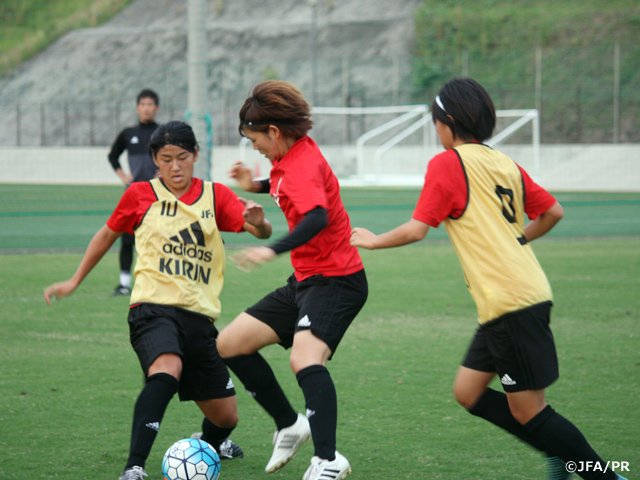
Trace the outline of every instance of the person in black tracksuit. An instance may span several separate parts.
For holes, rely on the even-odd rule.
[[[109,161],[117,175],[126,187],[132,182],[147,181],[157,176],[157,169],[149,153],[149,144],[151,135],[159,125],[155,121],[155,117],[159,108],[159,97],[155,91],[148,89],[144,89],[137,96],[137,104],[136,109],[138,117],[138,124],[124,129],[119,133],[112,146],[108,156]],[[133,235],[122,234],[121,245],[119,258],[120,268],[120,276],[119,283],[114,292],[114,296],[121,295],[129,295],[131,291],[131,269],[133,261],[134,241]],[[126,149],[127,153],[130,174],[126,173],[122,168],[119,160],[121,155]]]

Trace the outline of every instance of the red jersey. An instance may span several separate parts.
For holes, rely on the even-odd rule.
[[[429,163],[422,190],[412,217],[432,227],[438,227],[441,222],[447,218],[459,218],[464,212],[467,206],[469,195],[467,178],[460,159],[454,150],[448,150],[433,157]],[[544,189],[533,181],[522,167],[518,166],[521,174],[525,193],[524,204],[524,209],[529,219],[533,220],[550,208],[555,202],[555,198]]]
[[[350,245],[351,226],[349,218],[341,199],[338,181],[316,144],[308,135],[298,139],[281,160],[274,163],[270,173],[270,194],[284,213],[290,232],[301,221],[305,214],[317,207],[327,209],[328,225],[308,242],[291,250],[291,260],[297,281],[301,281],[314,275],[341,276],[352,274],[363,269],[363,265],[357,249]]]
[[[128,187],[107,222],[107,226],[114,231],[132,234],[140,223],[152,203],[157,200],[156,196],[149,182],[135,182]],[[235,232],[243,232],[245,220],[243,216],[244,206],[230,188],[218,183],[214,183],[215,215],[217,226],[220,231]],[[203,180],[193,177],[190,189],[177,200],[192,206],[203,194]]]

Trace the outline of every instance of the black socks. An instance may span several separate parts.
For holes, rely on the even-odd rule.
[[[587,465],[591,465],[591,472],[575,472],[586,479],[616,479],[616,475],[612,472],[603,473],[605,463],[590,446],[582,433],[569,421],[554,411],[550,406],[546,406],[543,410],[526,424],[522,425],[515,420],[511,414],[505,394],[488,388],[478,401],[469,411],[473,415],[478,416],[507,431],[531,446],[551,457],[558,457],[564,462],[572,461],[577,463],[583,461]],[[596,462],[600,462],[601,469],[596,470],[593,466]]]
[[[223,359],[229,368],[240,380],[246,389],[274,420],[278,430],[291,426],[297,421],[297,415],[280,386],[271,368],[264,358],[258,352],[251,355],[239,356]]]
[[[136,465],[143,468],[151,449],[167,407],[171,399],[178,389],[179,381],[167,373],[159,373],[150,376],[138,397],[134,409],[129,457],[127,461],[126,468]]]
[[[471,414],[482,418],[510,433],[531,446],[537,450],[544,451],[543,445],[522,425],[515,420],[510,411],[506,395],[493,389],[487,389],[473,407],[468,410]]]
[[[217,452],[220,452],[220,444],[228,438],[235,427],[230,428],[226,428],[220,427],[216,425],[211,422],[205,417],[202,424],[202,435],[201,439],[209,444],[215,448]]]
[[[327,369],[321,365],[312,365],[301,370],[297,373],[296,377],[305,397],[307,412],[313,439],[315,455],[323,459],[335,460],[337,417],[337,397],[335,387]]]
[[[618,476],[612,471],[604,472],[606,464],[591,447],[584,436],[578,428],[547,405],[544,409],[524,426],[531,435],[544,446],[549,455],[557,456],[567,462],[571,461],[576,463],[579,469],[581,464],[590,466],[589,471],[575,472],[585,479],[608,479],[615,480]],[[598,463],[598,467],[593,466]]]

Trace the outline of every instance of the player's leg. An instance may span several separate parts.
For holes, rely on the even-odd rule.
[[[481,326],[476,331],[454,380],[453,391],[455,400],[473,415],[484,419],[515,436],[536,449],[542,450],[541,446],[532,437],[513,417],[510,411],[506,394],[487,387],[496,374],[496,367],[492,352],[489,346],[491,332],[487,332],[487,328]]]
[[[553,410],[545,401],[545,389],[558,378],[558,364],[555,344],[550,327],[550,303],[543,303],[505,316],[502,320],[487,328],[490,347],[496,353],[496,368],[507,397],[510,412],[514,418],[527,432],[535,443],[551,457],[557,457],[565,461],[577,461],[594,462],[604,467],[602,460],[590,446],[581,432],[570,422]],[[584,479],[617,479],[614,472],[603,473],[604,468],[598,471],[578,472]]]
[[[307,418],[294,410],[278,382],[271,368],[266,361],[257,351],[264,346],[279,343],[286,348],[291,345],[295,321],[297,317],[297,308],[292,301],[293,296],[290,284],[273,292],[241,314],[223,329],[218,339],[218,349],[225,362],[241,381],[245,388],[273,419],[276,425],[273,453],[265,468],[266,473],[274,473],[286,465],[293,457],[299,448],[310,436]]]
[[[354,274],[340,277],[312,277],[300,283],[297,288],[297,303],[299,307],[299,318],[297,322],[290,359],[291,368],[295,374],[304,396],[314,447],[314,455],[304,478],[308,480],[314,480],[327,477],[341,479],[350,474],[351,468],[347,459],[336,450],[337,409],[337,395],[333,381],[326,367],[327,362],[335,352],[348,328],[366,302],[368,291],[366,276],[363,270]]]
[[[199,437],[214,447],[219,454],[221,459],[227,459],[242,458],[244,455],[242,449],[236,444],[229,437],[236,426],[238,421],[237,400],[235,395],[230,397],[205,400],[196,402],[205,416],[202,426],[202,433]]]
[[[131,343],[137,355],[146,377],[145,384],[137,399],[134,407],[129,455],[122,478],[128,480],[142,478],[143,469],[169,402],[178,390],[183,367],[176,323],[166,309],[143,304],[130,309],[128,321],[130,329]]]
[[[273,371],[268,363],[258,352],[262,347],[281,342],[278,334],[266,323],[244,312],[239,315],[226,327],[221,332],[217,342],[218,351],[229,368],[238,378],[251,395],[273,419],[278,430],[291,426],[297,421],[297,414],[290,403],[277,380]]]
[[[131,274],[133,259],[135,240],[135,236],[126,233],[121,236],[121,243],[119,255],[119,263],[120,269],[119,280],[119,284],[114,291],[114,296],[123,295],[129,295],[131,292],[131,286],[132,278]]]
[[[238,418],[236,392],[228,370],[216,349],[217,330],[209,318],[193,313],[185,316],[181,323],[184,336],[184,367],[179,394],[181,400],[194,400],[204,413],[202,434],[194,434],[214,447],[222,459],[243,458],[243,450],[228,437],[237,425]]]
[[[565,463],[570,461],[591,466],[590,471],[577,472],[583,479],[609,479],[614,480],[619,477],[613,472],[605,472],[605,463],[592,448],[580,430],[568,420],[553,410],[544,400],[544,390],[529,390],[507,393],[508,402],[513,416],[543,447],[549,454],[561,458]]]
[[[166,409],[170,401],[178,389],[180,373],[182,367],[181,358],[174,354],[162,354],[151,364],[144,386],[137,399],[134,407],[129,454],[122,478],[128,480],[129,478],[136,479],[140,469],[143,469],[160,427]]]

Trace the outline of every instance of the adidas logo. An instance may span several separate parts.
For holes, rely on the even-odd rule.
[[[205,262],[210,262],[212,258],[212,252],[200,247],[206,247],[205,237],[199,222],[194,222],[188,227],[180,230],[178,234],[174,235],[169,238],[170,242],[164,244],[162,248],[163,253],[181,256],[185,256],[191,259],[197,260],[201,260]]]
[[[509,375],[505,373],[500,380],[503,385],[516,385],[516,381],[513,380]]]
[[[178,234],[171,237],[170,238],[171,241],[176,242],[187,244],[196,244],[203,247],[205,246],[205,241],[203,232],[199,222],[194,222],[187,228],[180,230]],[[193,234],[192,238],[189,228]]]
[[[234,386],[233,382],[231,378],[230,377],[226,386],[226,389],[229,390],[234,388]]]
[[[311,322],[307,314],[305,316],[301,318],[298,322],[298,327],[309,327],[311,326]]]
[[[306,411],[306,416],[307,418],[311,418],[316,413],[315,410],[312,410],[307,408]]]
[[[139,138],[137,136],[133,136],[130,141],[131,144],[139,144]]]
[[[149,424],[148,422],[145,426],[151,429],[157,431],[155,432],[159,431],[160,425],[160,423],[158,422],[150,422]]]

